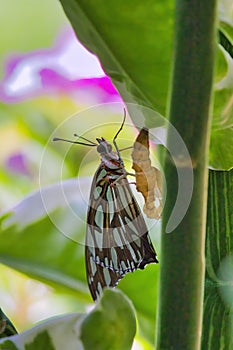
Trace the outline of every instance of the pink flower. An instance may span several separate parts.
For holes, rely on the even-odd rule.
[[[21,153],[15,153],[8,157],[5,162],[5,166],[7,170],[13,172],[11,173],[16,173],[29,176],[31,175],[30,172],[28,165],[28,160],[27,160],[25,155]]]
[[[0,100],[5,103],[16,103],[41,95],[50,94],[48,95],[67,94],[76,99],[82,99],[91,98],[91,102],[100,103],[121,101],[119,94],[112,84],[110,79],[104,73],[96,56],[87,51],[79,42],[72,31],[68,30],[60,36],[52,48],[38,50],[25,54],[21,54],[10,58],[6,64],[4,77],[0,84]]]

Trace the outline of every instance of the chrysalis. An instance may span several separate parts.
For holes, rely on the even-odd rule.
[[[143,210],[148,218],[152,218],[159,219],[161,215],[162,207],[162,178],[161,173],[158,169],[151,165],[151,162],[149,152],[149,133],[147,128],[142,128],[134,143],[133,148],[132,154],[133,164],[132,168],[135,170],[136,180],[136,187],[138,192],[141,192],[144,198],[145,202]]]

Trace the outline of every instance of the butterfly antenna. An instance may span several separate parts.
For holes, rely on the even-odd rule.
[[[88,142],[94,146],[97,146],[97,144],[90,140],[89,140],[86,138],[75,133],[74,136],[79,138]]]
[[[126,116],[126,110],[124,107],[124,114],[123,121],[119,129],[114,137],[113,141],[115,144],[115,141],[117,138],[119,134],[122,130],[125,122]]]
[[[119,134],[122,130],[126,119],[126,110],[124,107],[124,115],[122,123],[119,129],[114,137],[113,142],[114,145],[117,152],[119,158],[121,159],[120,153],[118,147],[116,143],[116,140]]]
[[[53,141],[62,141],[74,144],[85,145],[85,146],[89,146],[94,147],[92,146],[97,146],[97,144],[93,143],[93,142],[86,139],[84,139],[90,143],[88,143],[80,142],[66,139],[62,138],[55,137],[54,139],[53,137]],[[83,139],[85,138],[80,137]]]

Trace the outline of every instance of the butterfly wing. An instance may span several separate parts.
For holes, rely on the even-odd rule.
[[[115,287],[119,281],[123,276],[120,273],[104,267],[99,264],[95,263],[92,256],[90,255],[90,251],[86,248],[85,252],[86,254],[86,268],[87,278],[89,289],[91,293],[93,300],[97,300],[100,295],[101,295],[104,288],[107,287]]]
[[[92,185],[87,220],[86,245],[86,270],[89,287],[92,295],[94,299],[99,295],[104,287],[114,287],[118,282],[127,272],[131,272],[137,269],[143,269],[147,263],[157,262],[156,254],[148,234],[146,224],[136,201],[133,195],[126,176],[120,176],[116,171],[114,177],[107,172],[101,164],[94,177]]]

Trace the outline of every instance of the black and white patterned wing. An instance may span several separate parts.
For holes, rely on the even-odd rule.
[[[95,263],[92,256],[91,257],[90,252],[87,248],[86,251],[86,267],[87,279],[90,292],[92,296],[93,300],[97,300],[99,298],[102,293],[104,288],[109,287],[113,288],[117,285],[119,281],[123,276],[119,273]]]
[[[113,171],[110,175],[101,165],[97,171],[93,180],[91,191],[87,221],[86,244],[86,270],[89,287],[93,297],[99,295],[104,287],[114,287],[118,282],[127,272],[131,272],[137,269],[143,269],[146,264],[158,262],[155,251],[149,237],[144,219],[132,192],[126,176],[119,176],[115,171],[115,176],[113,181]]]

